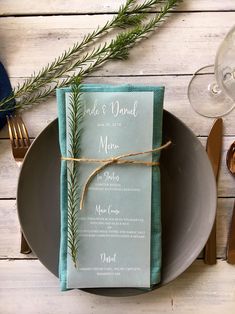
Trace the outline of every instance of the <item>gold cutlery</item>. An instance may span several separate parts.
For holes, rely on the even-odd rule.
[[[231,264],[235,264],[235,201],[234,204],[232,216],[229,230],[227,248],[227,262]],[[235,177],[235,140],[230,147],[227,153],[227,157],[226,160],[227,166],[232,175],[234,175]]]
[[[206,149],[209,159],[211,163],[214,174],[216,180],[217,182],[221,156],[222,146],[222,138],[223,122],[222,118],[218,118],[214,123],[208,136],[206,147]],[[211,265],[216,263],[216,217],[213,225],[212,230],[205,246],[204,262],[207,264]]]
[[[25,155],[30,145],[30,141],[27,130],[23,121],[21,117],[17,116],[7,116],[7,120],[9,133],[11,144],[13,156],[16,162],[19,167],[21,166]],[[28,244],[22,232],[21,233],[21,247],[20,252],[24,254],[27,254],[31,252],[31,249]]]

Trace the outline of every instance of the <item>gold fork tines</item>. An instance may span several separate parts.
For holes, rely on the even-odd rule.
[[[28,133],[25,125],[21,117],[17,116],[6,116],[7,120],[9,133],[11,144],[13,156],[18,166],[21,166],[22,163],[26,153],[30,145],[30,141]],[[31,252],[31,249],[28,244],[22,232],[21,234],[21,247],[20,252],[24,254],[27,254]]]
[[[8,127],[9,131],[9,135],[11,143],[13,155],[16,161],[21,163],[30,145],[30,141],[28,133],[25,125],[21,117],[17,116],[7,116]]]

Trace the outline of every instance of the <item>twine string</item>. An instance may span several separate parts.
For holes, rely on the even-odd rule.
[[[155,148],[154,149],[142,152],[137,152],[125,154],[120,155],[115,157],[104,159],[85,158],[61,157],[61,160],[78,162],[83,163],[102,163],[104,164],[98,167],[90,174],[85,183],[82,190],[80,204],[80,209],[82,209],[83,208],[85,196],[87,192],[89,184],[98,173],[107,167],[113,164],[133,164],[137,165],[154,166],[159,166],[160,164],[159,162],[145,161],[140,160],[122,159],[124,158],[131,157],[153,153],[157,152],[166,148],[171,144],[171,141],[168,141],[167,143],[159,147]]]

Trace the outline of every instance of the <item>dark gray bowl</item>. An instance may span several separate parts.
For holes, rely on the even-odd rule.
[[[161,284],[154,287],[157,288],[171,281],[181,274],[195,260],[207,241],[214,220],[216,208],[216,186],[213,173],[207,155],[198,139],[181,121],[171,114],[164,110],[163,143],[170,138],[173,143],[170,149],[162,151],[161,160],[162,195],[162,234],[163,256],[162,279]],[[19,218],[24,233],[30,245],[42,263],[53,273],[58,277],[58,264],[60,229],[59,191],[60,171],[60,155],[58,139],[58,128],[57,119],[47,126],[33,143],[24,161],[19,178],[17,200]],[[132,295],[147,292],[137,289],[117,289],[87,289],[85,290],[96,294],[121,296]]]

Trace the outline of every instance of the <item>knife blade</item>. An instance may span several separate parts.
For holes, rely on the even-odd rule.
[[[216,181],[217,183],[221,156],[222,146],[223,126],[223,122],[222,118],[219,118],[215,120],[215,121],[208,136],[206,147],[206,151],[208,155],[209,160],[210,160]],[[205,246],[204,257],[204,262],[209,265],[217,264],[216,263],[216,217],[209,237]]]

